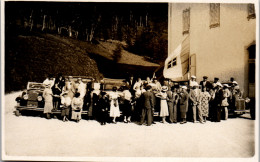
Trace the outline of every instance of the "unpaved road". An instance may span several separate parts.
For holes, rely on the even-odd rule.
[[[20,93],[13,93],[5,96],[5,117],[4,122],[5,149],[6,155],[13,156],[54,156],[77,157],[81,156],[127,157],[218,157],[250,157],[254,155],[254,120],[249,119],[249,114],[245,114],[242,118],[229,119],[220,123],[207,122],[206,124],[192,123],[188,123],[184,125],[178,124],[173,125],[158,123],[150,127],[137,125],[133,123],[126,124],[122,123],[113,124],[109,124],[102,126],[95,121],[82,120],[80,123],[70,122],[65,123],[57,119],[46,120],[45,118],[29,116],[24,116],[16,117],[13,113],[15,104],[15,97]]]

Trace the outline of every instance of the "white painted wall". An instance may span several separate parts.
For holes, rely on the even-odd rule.
[[[210,28],[210,3],[200,4],[173,3],[169,5],[169,53],[171,53],[182,41],[186,35],[182,35],[182,13],[186,8],[190,8],[190,54],[196,54],[196,74],[199,82],[205,74],[208,76],[210,81],[215,77],[219,77],[222,82],[230,79],[230,77],[234,77],[247,96],[248,92],[248,53],[246,49],[252,42],[256,40],[256,19],[252,19],[248,20],[247,4],[220,4],[220,26],[215,28]]]

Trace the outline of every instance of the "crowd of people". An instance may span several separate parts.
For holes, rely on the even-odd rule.
[[[112,88],[112,91],[105,91],[102,85],[94,87],[83,83],[81,78],[77,78],[77,81],[72,81],[72,76],[65,78],[60,74],[55,78],[49,76],[43,83],[46,87],[43,93],[43,97],[45,102],[44,107],[44,112],[50,119],[50,114],[54,111],[60,109],[62,120],[65,122],[70,120],[81,121],[82,111],[85,110],[88,112],[88,119],[95,119],[104,125],[108,122],[117,124],[122,111],[122,122],[127,123],[134,121],[141,125],[145,125],[149,126],[156,123],[154,121],[154,114],[157,113],[162,123],[168,123],[172,124],[177,123],[184,124],[190,121],[195,123],[199,122],[203,124],[208,120],[214,122],[219,122],[228,118],[228,107],[234,108],[236,102],[242,95],[237,82],[231,77],[229,84],[221,84],[218,78],[214,78],[213,83],[208,81],[208,77],[204,76],[202,81],[198,84],[196,80],[196,76],[191,76],[191,80],[182,83],[176,82],[166,78],[162,84],[154,76],[151,80],[148,76],[145,81],[140,78],[135,79],[132,75],[126,79],[119,89],[116,86]]]

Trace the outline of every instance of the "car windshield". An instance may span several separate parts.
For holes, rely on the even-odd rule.
[[[28,87],[26,88],[31,89],[35,89],[44,90],[44,88],[45,88],[43,83],[28,83]]]
[[[119,88],[124,85],[123,79],[104,79],[104,89],[107,90],[112,90],[113,87],[115,87]]]

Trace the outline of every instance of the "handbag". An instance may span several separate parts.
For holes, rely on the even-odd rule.
[[[225,100],[222,100],[221,106],[229,106],[229,103],[227,102],[227,98],[223,99]]]
[[[114,106],[117,107],[118,105],[117,100],[116,99],[112,100],[114,101]]]

